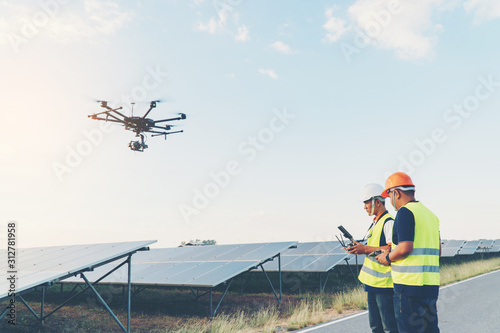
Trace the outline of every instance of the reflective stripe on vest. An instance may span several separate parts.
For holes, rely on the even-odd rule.
[[[367,267],[365,266],[367,265],[363,265],[361,271],[366,273],[374,277],[380,278],[383,279],[387,278],[391,278],[391,271],[384,273],[373,270]]]
[[[394,283],[405,285],[417,286],[430,285],[440,285],[439,266],[439,250],[440,246],[439,231],[439,220],[434,214],[419,202],[409,202],[405,207],[413,213],[415,221],[415,236],[413,244],[413,250],[407,258],[393,262],[392,265],[392,275]],[[393,244],[394,249],[397,246]]]
[[[393,285],[391,273],[391,267],[382,265],[373,257],[365,256],[364,263],[359,275],[359,279],[362,283],[372,287],[383,288],[393,288]],[[371,235],[368,239],[367,246],[376,247],[380,247],[380,240],[386,221],[393,218],[388,212],[382,216],[372,228]]]
[[[438,272],[439,274],[439,266],[396,266],[392,268],[394,272],[403,273],[414,273],[433,272],[433,273]]]

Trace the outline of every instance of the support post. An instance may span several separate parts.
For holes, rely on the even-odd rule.
[[[326,287],[327,282],[330,274],[331,272],[331,271],[330,269],[327,273],[324,283],[321,287],[321,293],[323,293]],[[320,275],[321,277],[321,272]]]
[[[281,262],[281,253],[279,253],[278,256],[279,275],[279,294],[280,292],[279,301],[280,306],[282,302],[282,279]]]
[[[42,286],[42,298],[41,305],[40,316],[42,323],[44,319],[44,306],[45,300],[46,286]]]
[[[84,274],[85,273],[81,273],[81,277],[84,279],[88,286],[94,293],[97,298],[106,309],[111,316],[112,316],[115,321],[120,327],[124,332],[129,333],[130,331],[126,329],[109,307],[104,300],[97,291],[88,280]]]
[[[356,276],[359,276],[359,272],[358,259],[358,255],[355,256],[356,260]],[[357,283],[357,281],[359,280],[355,279]]]
[[[355,277],[351,267],[350,266],[350,265],[347,258],[343,259],[345,260],[348,267],[350,271],[352,276],[353,276],[354,281],[356,282],[356,277]]]
[[[217,306],[214,311],[212,315],[212,320],[215,315],[223,300],[229,288],[230,287],[233,280],[234,279],[230,279],[228,284],[224,292],[219,301]]]
[[[213,298],[212,291],[213,293],[213,288],[210,288],[209,291],[209,295],[210,307],[210,311],[211,319],[213,319]]]
[[[127,332],[130,332],[130,327],[131,307],[131,256],[133,255],[129,255],[127,260],[128,266],[128,295],[127,314]]]
[[[2,314],[0,315],[0,319],[1,319],[6,315],[9,310],[9,309],[7,306],[6,308]]]
[[[22,302],[35,317],[37,319],[40,321],[41,321],[41,319],[38,315],[29,305],[24,299],[22,296],[19,296],[18,299],[20,299]]]
[[[275,296],[279,303],[280,305],[281,303],[280,297],[276,294],[276,293],[275,289],[269,277],[262,264],[260,266],[267,279],[267,280],[270,285]]]

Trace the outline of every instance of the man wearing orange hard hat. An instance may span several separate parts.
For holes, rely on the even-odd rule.
[[[441,248],[439,229],[439,219],[421,203],[415,200],[415,186],[410,176],[402,172],[397,172],[388,177],[385,184],[385,188],[381,195],[383,197],[389,197],[397,213],[394,224],[391,251],[385,251],[375,258],[382,264],[392,266],[392,277],[394,285],[394,308],[399,331],[411,333],[415,332],[424,333],[439,332],[436,302],[438,298],[440,280],[439,269],[439,259]]]

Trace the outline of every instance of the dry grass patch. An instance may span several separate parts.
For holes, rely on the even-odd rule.
[[[489,259],[468,262],[456,265],[445,265],[441,267],[440,272],[441,282],[441,286],[460,281],[469,278],[500,269],[500,258],[493,258]]]
[[[367,300],[366,293],[363,286],[356,287],[356,288],[335,294],[333,297],[332,309],[333,307],[340,315],[344,310],[348,309],[352,309],[363,310],[367,309]]]

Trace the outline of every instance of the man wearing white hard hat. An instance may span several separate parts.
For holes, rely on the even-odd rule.
[[[393,297],[393,283],[391,275],[391,267],[383,265],[376,260],[374,256],[369,256],[370,253],[379,250],[389,251],[392,241],[393,226],[394,220],[385,207],[385,199],[381,196],[384,186],[377,184],[369,184],[364,187],[362,194],[362,200],[364,204],[364,208],[367,212],[369,216],[374,216],[373,222],[368,230],[367,246],[356,241],[354,246],[347,248],[348,252],[354,254],[365,254],[366,256],[358,279],[365,284],[365,290],[367,293],[369,317],[369,323],[373,333],[393,333],[398,332],[397,324],[394,312]]]

